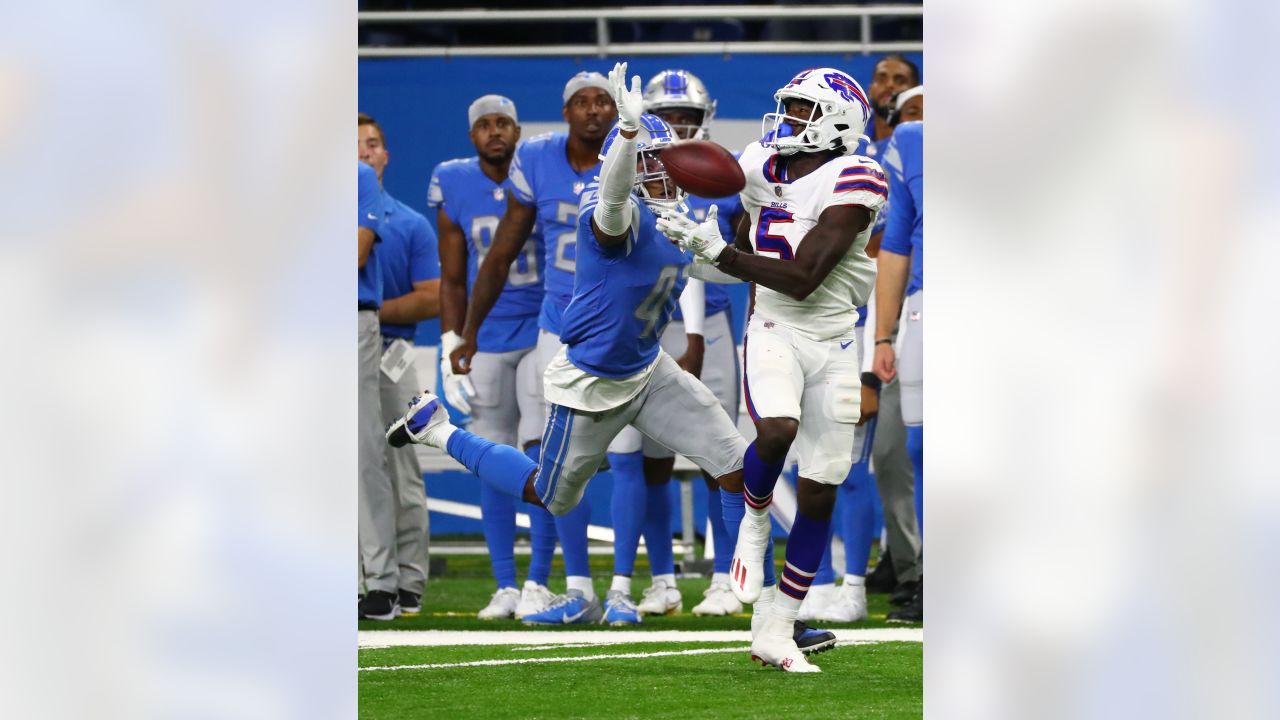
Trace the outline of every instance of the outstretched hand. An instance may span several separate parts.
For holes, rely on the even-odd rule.
[[[643,113],[643,99],[641,89],[641,81],[639,76],[633,76],[630,91],[626,86],[627,62],[618,62],[609,74],[608,80],[612,95],[618,110],[619,124],[620,128],[629,132],[638,130],[640,125],[640,117]]]

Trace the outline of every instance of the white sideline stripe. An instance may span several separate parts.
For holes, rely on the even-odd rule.
[[[482,520],[481,508],[477,505],[443,499],[427,497],[427,505],[429,511],[477,520]],[[615,539],[613,530],[602,526],[588,525],[588,539],[612,543]],[[516,513],[516,526],[522,528],[530,528],[530,517],[524,513]]]
[[[466,667],[569,662],[583,662],[613,659],[639,659],[657,657],[736,652],[750,652],[750,646],[742,647],[685,650],[677,651],[660,651],[649,653],[625,653],[572,657],[520,658],[497,660],[393,666],[375,666],[359,667],[360,672],[373,671],[458,668]]]
[[[732,642],[750,642],[750,631],[472,631],[427,630],[423,631],[360,631],[358,635],[359,648],[390,647],[431,647],[473,645],[605,645],[631,643]],[[839,643],[924,642],[923,628],[833,629]]]

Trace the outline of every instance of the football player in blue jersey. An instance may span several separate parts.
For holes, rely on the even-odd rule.
[[[510,267],[507,283],[477,337],[478,351],[472,359],[470,375],[454,374],[448,354],[458,345],[466,311],[468,291],[489,248],[507,201],[504,184],[520,135],[516,107],[509,98],[486,94],[469,105],[470,136],[477,155],[443,162],[432,173],[427,205],[436,208],[440,240],[442,337],[440,371],[446,398],[456,409],[471,416],[470,431],[489,440],[528,449],[538,444],[545,415],[535,352],[538,315],[543,296],[542,267],[544,261],[541,235],[535,235]],[[553,597],[546,587],[556,540],[554,519],[544,507],[519,503],[529,517],[532,551],[529,575],[522,589],[517,590],[514,545],[518,500],[481,485],[482,522],[497,589],[487,606],[478,612],[479,619],[518,618],[545,610]]]
[[[576,218],[576,262],[573,296],[559,320],[561,345],[544,375],[544,390],[552,409],[542,437],[543,450],[538,464],[514,448],[496,445],[452,425],[438,398],[426,392],[386,434],[393,446],[411,441],[443,448],[488,483],[512,495],[541,503],[558,516],[570,512],[581,501],[587,482],[603,462],[611,442],[628,425],[692,460],[718,480],[740,485],[744,440],[710,391],[661,349],[658,340],[670,319],[685,283],[685,269],[691,259],[657,232],[655,212],[677,210],[683,198],[658,159],[658,152],[674,140],[670,127],[656,116],[644,114],[638,76],[627,91],[625,62],[617,64],[608,80],[618,104],[620,121],[603,146],[600,176],[585,189]],[[578,589],[571,587],[558,611],[562,623],[604,621],[601,605],[588,601]]]
[[[640,535],[644,536],[654,581],[637,607],[642,614],[668,614],[680,611],[683,601],[675,582],[669,484],[675,458],[670,450],[647,438],[643,438],[644,482],[630,485],[615,480],[612,510],[615,529],[615,584],[621,574],[630,579]],[[736,348],[732,338],[728,293],[719,285],[705,286],[694,278],[685,286],[686,304],[703,307],[701,315],[696,309],[687,319],[679,308],[659,342],[683,369],[704,381],[736,424],[738,405]],[[685,70],[666,70],[653,77],[644,87],[645,110],[668,122],[678,139],[707,139],[716,104],[699,78]],[[718,485],[707,475],[710,492],[708,513],[713,527],[713,541],[723,557],[717,556],[717,576],[694,613],[702,615],[730,615],[742,610],[729,589],[727,567],[733,547],[720,510]],[[721,222],[727,227],[740,209],[735,196],[713,200],[691,197],[685,201],[692,215],[702,221],[713,204],[719,206]]]
[[[906,122],[896,128],[884,156],[891,192],[894,198],[877,262],[879,270],[876,297],[878,309],[873,370],[882,381],[888,382],[897,376],[901,387],[903,420],[907,428],[907,448],[915,475],[915,512],[923,535],[922,511],[923,493],[923,128],[923,122]],[[888,615],[890,621],[922,622],[923,618],[923,581],[922,577],[914,597],[900,609]],[[890,336],[902,306],[905,288],[906,308],[901,339],[901,357],[897,356]]]
[[[449,352],[453,371],[460,376],[471,372],[471,359],[476,351],[476,336],[491,311],[512,263],[519,257],[536,224],[545,239],[544,285],[545,291],[538,324],[540,329],[535,352],[537,359],[536,374],[539,379],[561,346],[562,317],[573,295],[578,235],[576,222],[581,192],[598,174],[600,148],[618,113],[605,77],[595,72],[582,72],[569,79],[563,91],[563,115],[569,126],[567,133],[551,133],[528,139],[516,151],[506,183],[507,207],[496,229],[490,251],[477,273],[460,342]],[[587,550],[587,527],[592,508],[586,501],[555,521],[565,560],[567,585],[589,603],[597,601],[590,577]],[[643,482],[639,434],[632,430],[621,433],[607,458],[613,477],[626,488]],[[574,604],[567,594],[559,598],[547,613],[533,613],[522,618],[528,625],[560,621],[565,603]],[[633,624],[641,619],[633,607],[621,602],[611,618],[619,624]],[[536,457],[540,443],[528,450]]]

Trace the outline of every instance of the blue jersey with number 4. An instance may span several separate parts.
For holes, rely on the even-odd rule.
[[[579,173],[570,166],[566,153],[567,133],[552,133],[531,138],[517,149],[504,188],[513,193],[518,201],[537,210],[537,223],[545,240],[545,292],[539,326],[556,335],[561,335],[561,318],[574,295],[574,278],[577,256],[579,199],[584,189],[595,177],[599,170],[599,163]]]
[[[498,223],[506,208],[506,189],[484,174],[476,157],[446,161],[437,166],[432,175],[427,204],[433,208],[442,208],[448,218],[462,230],[466,241],[468,294],[474,282],[477,272],[491,245]],[[542,237],[535,231],[510,267],[506,285],[477,334],[477,349],[482,352],[506,352],[530,347],[536,343],[538,317],[543,297],[543,272],[544,250]]]
[[[559,339],[568,346],[567,357],[574,366],[597,377],[620,379],[639,373],[655,360],[659,351],[659,337],[670,320],[686,281],[686,267],[691,259],[657,230],[655,214],[632,196],[631,202],[638,207],[626,240],[608,248],[600,244],[591,228],[591,217],[597,202],[597,183],[592,183],[584,193],[578,221],[578,261],[573,298],[563,316],[563,329]]]

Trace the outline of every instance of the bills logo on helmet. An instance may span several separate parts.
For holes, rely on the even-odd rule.
[[[815,68],[809,68],[802,71],[791,80],[786,87],[797,85],[804,81]]]
[[[866,99],[854,81],[850,78],[838,72],[833,72],[825,74],[824,79],[828,85],[844,99],[850,102],[858,102],[865,108],[868,104]]]

